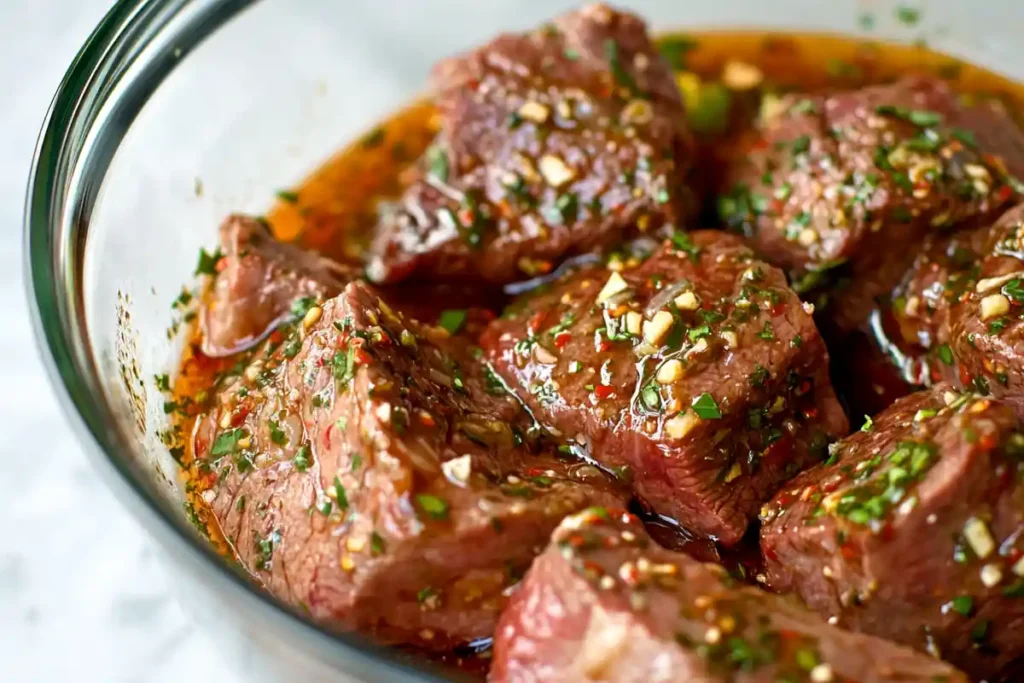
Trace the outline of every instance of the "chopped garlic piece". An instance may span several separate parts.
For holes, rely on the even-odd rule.
[[[533,348],[533,353],[535,360],[539,363],[546,365],[552,365],[557,363],[558,357],[550,351],[540,344],[536,344]]]
[[[522,118],[535,123],[543,123],[547,121],[550,115],[550,108],[542,103],[534,101],[528,101],[519,107],[518,113]]]
[[[642,314],[636,311],[629,311],[625,317],[627,330],[631,335],[638,336],[640,335],[642,326],[643,318]]]
[[[616,295],[628,289],[629,285],[618,272],[613,272],[597,297],[596,303],[602,304]]]
[[[1002,581],[1003,575],[1002,569],[996,564],[987,564],[982,567],[980,574],[981,581],[985,586],[990,588],[996,586]]]
[[[660,345],[661,341],[667,336],[674,322],[672,314],[666,311],[659,311],[650,321],[646,321],[643,325],[643,337],[646,342],[653,345]]]
[[[760,85],[764,78],[762,71],[755,65],[745,62],[737,60],[731,60],[726,63],[722,73],[722,80],[726,86],[733,90],[747,91],[755,88]]]
[[[978,557],[982,559],[986,558],[995,550],[996,544],[985,522],[972,516],[965,524],[963,530],[963,534],[971,548]]]
[[[472,460],[470,455],[467,454],[447,461],[442,464],[442,470],[448,480],[460,484],[465,484],[469,479],[472,469]]]
[[[1010,273],[1005,275],[982,279],[976,284],[976,292],[980,294],[984,294],[995,289],[997,289],[1014,279],[1024,278],[1024,270]]]
[[[666,434],[671,438],[678,439],[682,438],[698,425],[700,419],[694,414],[689,412],[682,415],[677,415],[665,421],[664,426]]]
[[[553,187],[558,188],[573,180],[576,176],[576,172],[563,161],[560,157],[552,155],[544,155],[539,159],[538,166],[540,173],[548,184]]]
[[[697,310],[699,307],[699,302],[696,295],[693,291],[686,291],[677,296],[674,300],[674,302],[679,309],[689,311]]]
[[[656,376],[657,381],[661,384],[670,384],[683,377],[683,367],[681,362],[676,359],[671,359],[663,363],[658,370]]]
[[[1010,309],[1010,303],[1008,298],[1001,294],[993,294],[984,297],[980,303],[981,319],[986,320],[1006,314]]]

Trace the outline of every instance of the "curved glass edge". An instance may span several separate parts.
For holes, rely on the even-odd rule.
[[[406,661],[401,653],[352,634],[331,632],[299,616],[232,570],[214,550],[168,516],[147,493],[133,473],[111,454],[129,448],[112,412],[95,397],[102,396],[101,383],[90,355],[84,323],[80,263],[91,207],[118,140],[108,137],[94,151],[85,144],[117,82],[145,46],[187,10],[191,12],[185,43],[177,41],[174,53],[148,66],[139,88],[129,88],[131,97],[116,103],[118,123],[125,129],[184,52],[192,48],[256,0],[119,0],[101,21],[76,56],[60,84],[42,124],[30,170],[24,210],[24,280],[34,335],[48,376],[63,411],[93,463],[116,495],[178,559],[185,559],[192,569],[217,583],[215,589],[231,591],[258,610],[258,616],[274,622],[326,662],[344,662],[347,672],[364,674],[373,680],[444,680],[435,668]]]

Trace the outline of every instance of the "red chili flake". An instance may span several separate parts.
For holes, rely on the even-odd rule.
[[[780,629],[778,632],[778,636],[784,640],[789,640],[800,639],[804,636],[802,633],[786,629]]]
[[[819,413],[819,411],[817,407],[812,406],[804,409],[803,414],[805,418],[809,419],[813,419],[817,417]]]
[[[892,526],[888,521],[882,527],[880,531],[880,536],[884,542],[888,542],[892,540],[895,536],[894,530]]]
[[[619,573],[621,579],[628,585],[636,585],[639,580],[639,572],[637,568],[633,563],[628,565],[621,565]]]
[[[545,474],[546,470],[536,467],[529,467],[525,472],[526,476],[531,476],[529,477],[537,476],[541,476]]]
[[[606,399],[612,397],[614,394],[614,388],[610,386],[602,384],[598,384],[594,390],[594,394],[600,399]]]
[[[771,201],[770,207],[773,213],[778,215],[782,213],[786,204],[781,200],[776,198]]]
[[[931,185],[928,181],[921,180],[913,183],[913,188],[916,190],[926,190],[930,189]]]
[[[427,427],[432,427],[436,426],[436,422],[434,418],[431,414],[422,411],[419,415],[421,424]]]
[[[979,446],[985,451],[989,451],[993,449],[998,445],[997,440],[993,434],[989,433],[982,436],[979,441]]]
[[[996,197],[998,201],[1003,202],[1008,200],[1012,197],[1013,193],[1013,189],[1007,185],[1002,185],[996,193]]]
[[[851,543],[845,543],[840,546],[840,552],[844,559],[848,560],[852,560],[856,559],[858,555],[858,551]]]
[[[528,328],[531,334],[537,334],[540,330],[547,315],[547,311],[537,311],[530,319],[528,323]]]
[[[385,347],[392,345],[392,341],[391,337],[387,334],[382,334],[380,340],[376,342],[376,346]]]
[[[283,333],[279,329],[275,329],[268,337],[268,341],[274,344],[278,344],[282,342],[284,338]]]
[[[566,332],[562,332],[557,334],[554,338],[554,342],[555,346],[559,349],[563,349],[567,345],[571,338],[570,333]]]
[[[250,413],[250,408],[245,405],[241,405],[238,409],[236,413],[232,416],[231,423],[232,427],[237,427],[242,424],[246,417]]]
[[[770,145],[769,141],[765,138],[760,138],[756,141],[755,141],[751,147],[752,150],[757,151],[763,150],[767,149]]]
[[[226,269],[227,265],[226,258],[222,257],[215,263],[214,269],[217,273],[221,273]]]
[[[330,424],[325,432],[323,441],[325,449],[330,449],[331,445],[331,434],[334,428],[334,424]]]
[[[611,342],[608,340],[602,340],[599,345],[599,352],[606,352],[611,350],[612,346]]]
[[[961,365],[958,372],[961,383],[965,386],[969,386],[972,382],[972,378],[969,372],[965,367]]]
[[[355,361],[359,364],[369,364],[372,358],[365,350],[360,347],[356,349],[355,356]]]
[[[764,548],[763,552],[766,558],[773,561],[777,559],[777,553],[771,548]]]
[[[839,477],[833,477],[827,482],[821,486],[821,490],[826,493],[830,493],[838,489],[844,482],[843,478]]]

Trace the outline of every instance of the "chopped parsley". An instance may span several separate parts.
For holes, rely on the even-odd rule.
[[[218,262],[222,257],[222,254],[219,248],[212,253],[209,253],[201,247],[197,264],[194,273],[196,275],[217,275],[216,266]]]
[[[434,519],[443,520],[448,518],[449,510],[449,506],[447,502],[436,496],[429,494],[417,494],[415,498],[417,505],[426,513]]]
[[[467,318],[467,311],[464,309],[449,309],[441,312],[439,319],[438,325],[446,330],[452,335],[456,334],[464,325]]]
[[[692,407],[695,413],[702,419],[720,419],[722,414],[718,405],[714,398],[710,393],[704,392],[692,402]]]

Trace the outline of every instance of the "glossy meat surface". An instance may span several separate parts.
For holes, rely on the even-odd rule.
[[[1024,529],[1024,437],[1011,407],[991,399],[958,393],[944,384],[899,400],[861,430],[834,445],[829,463],[807,471],[788,484],[764,510],[761,540],[771,587],[796,593],[811,607],[844,627],[888,638],[946,658],[978,678],[1017,680],[1022,668],[1017,658],[1024,644],[1024,565],[1021,561]]]
[[[968,680],[949,665],[885,641],[836,628],[791,600],[736,583],[720,566],[699,563],[685,555],[657,547],[636,517],[619,510],[592,509],[568,518],[557,529],[547,550],[537,559],[503,615],[496,633],[492,682],[605,681],[620,683],[700,682],[855,681],[859,683],[961,681]]]
[[[973,277],[953,308],[950,317],[953,354],[959,364],[962,381],[976,390],[1006,400],[1024,417],[1024,204],[1007,212],[982,236],[984,246],[970,273]]]
[[[242,374],[223,383],[214,409],[196,423],[193,446],[209,489],[204,494],[242,565],[271,592],[323,622],[370,633],[381,640],[443,650],[491,634],[507,588],[516,581],[563,516],[592,504],[622,500],[595,468],[561,460],[542,444],[527,443],[530,423],[517,402],[484,369],[469,346],[440,328],[413,323],[396,313],[367,285],[353,282],[339,296],[309,310],[285,332],[284,341],[260,350]]]
[[[542,424],[628,483],[657,512],[729,544],[737,542],[758,509],[784,480],[823,456],[827,441],[845,434],[848,424],[828,380],[828,354],[806,307],[788,287],[781,272],[756,259],[738,237],[713,231],[678,233],[645,260],[631,257],[572,272],[539,293],[526,294],[484,332],[482,343],[497,372],[516,390]]]
[[[209,298],[204,304],[200,319],[203,332],[203,352],[212,357],[228,356],[253,346],[277,326],[293,315],[291,309],[298,299],[311,299],[319,302],[340,292],[344,285],[359,274],[354,268],[343,266],[320,256],[274,239],[266,225],[251,217],[233,214],[220,227],[220,257],[216,263],[216,275]]]
[[[750,235],[756,248],[774,263],[793,273],[798,291],[827,296],[829,319],[841,330],[850,330],[863,323],[878,297],[888,294],[906,271],[925,236],[990,219],[1015,196],[1009,173],[1020,171],[1024,161],[1024,136],[1002,109],[985,102],[968,105],[944,82],[934,78],[913,76],[897,82],[829,95],[789,95],[760,124],[760,135],[730,171],[725,194],[719,200],[719,211],[725,223]]]
[[[600,5],[591,5],[562,16],[530,33],[503,35],[476,50],[437,64],[433,76],[441,122],[441,136],[422,161],[423,175],[406,190],[397,210],[386,215],[379,228],[368,273],[377,282],[392,282],[408,278],[481,281],[501,284],[548,272],[565,256],[606,245],[631,233],[652,231],[664,223],[679,224],[691,201],[684,178],[692,156],[683,107],[669,67],[662,60],[638,17]]]

